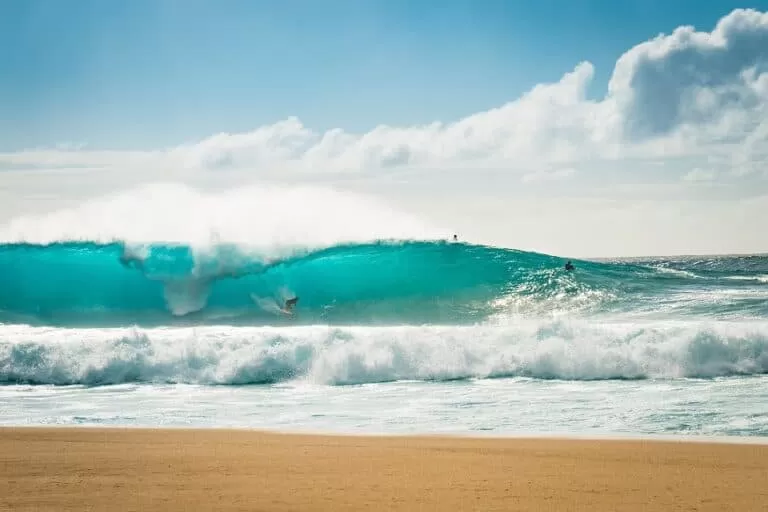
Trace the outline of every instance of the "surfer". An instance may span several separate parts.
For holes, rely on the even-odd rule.
[[[574,266],[571,262],[572,261],[568,260],[564,267],[566,271],[570,271],[574,270],[575,267]]]
[[[287,299],[285,302],[284,311],[290,314],[292,314],[297,302],[298,302],[299,298],[297,297],[293,297],[295,298]]]
[[[458,241],[457,235],[455,233],[453,236],[453,241],[456,242]]]
[[[120,264],[129,269],[132,266],[138,270],[143,271],[143,260],[138,256],[129,252],[127,249],[123,249],[119,258]]]

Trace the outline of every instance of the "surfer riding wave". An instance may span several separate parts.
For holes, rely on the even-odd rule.
[[[293,297],[295,298],[287,299],[285,302],[284,309],[282,310],[288,314],[293,314],[293,311],[299,299],[299,297]]]

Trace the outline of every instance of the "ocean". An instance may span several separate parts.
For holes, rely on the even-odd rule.
[[[245,244],[212,243],[203,247],[182,244],[103,242],[6,243],[0,247],[0,425],[84,425],[234,427],[350,433],[411,433],[768,436],[768,257],[759,255],[574,261],[575,271],[564,271],[564,257],[450,241],[382,240],[267,251]],[[280,310],[289,297],[300,298],[291,316]]]

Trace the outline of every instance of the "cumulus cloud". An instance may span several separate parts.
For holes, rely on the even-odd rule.
[[[152,152],[92,151],[80,148],[25,151],[0,155],[0,166],[8,168],[27,166],[45,168],[88,166],[107,166],[203,169],[214,171],[237,168],[256,172],[278,168],[284,171],[366,171],[397,168],[451,168],[476,165],[507,168],[524,176],[538,176],[554,166],[566,168],[581,162],[700,156],[721,158],[723,167],[737,175],[751,174],[763,168],[768,148],[768,13],[739,9],[722,18],[710,33],[686,26],[631,48],[617,60],[605,97],[599,100],[588,100],[586,93],[595,73],[591,62],[582,62],[555,83],[537,85],[523,96],[500,107],[457,120],[410,127],[379,126],[362,135],[337,129],[316,133],[295,117],[245,133],[220,133],[198,142]]]
[[[621,56],[616,65],[609,87],[609,94],[616,102],[622,118],[626,138],[642,139],[671,133],[687,124],[716,124],[738,112],[757,107],[764,108],[766,98],[761,83],[768,68],[768,13],[739,9],[720,20],[712,32],[698,32],[691,26],[678,27],[671,35],[659,37],[636,46]],[[732,120],[744,123],[744,119]],[[749,122],[743,128],[749,128]]]

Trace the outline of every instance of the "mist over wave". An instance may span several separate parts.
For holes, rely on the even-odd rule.
[[[439,229],[417,217],[394,209],[374,198],[324,187],[257,184],[229,190],[203,192],[182,184],[152,184],[89,200],[71,208],[15,218],[0,228],[0,243],[46,244],[67,241],[146,243],[175,243],[198,247],[227,244],[251,247],[264,254],[276,251],[279,255],[286,247],[318,248],[347,243],[366,242],[384,239],[428,239],[447,238],[450,233],[443,228]]]
[[[0,382],[10,384],[102,385],[134,382],[216,384],[260,384],[299,380],[320,384],[355,384],[401,380],[448,380],[478,378],[518,377],[572,380],[698,378],[768,373],[768,324],[706,323],[629,324],[625,323],[592,324],[587,321],[530,321],[503,327],[335,327],[313,326],[287,328],[206,328],[131,330],[111,329],[55,330],[25,327],[5,328],[0,331]]]

